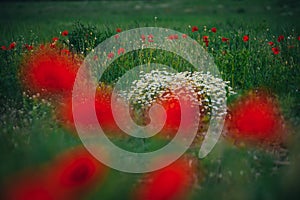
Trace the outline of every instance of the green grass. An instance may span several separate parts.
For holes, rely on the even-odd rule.
[[[280,100],[281,109],[289,127],[288,138],[292,138],[281,148],[288,149],[289,156],[282,155],[277,151],[273,152],[263,149],[251,147],[237,147],[222,138],[208,158],[197,161],[205,175],[204,180],[193,188],[191,198],[196,199],[281,199],[286,197],[297,199],[297,186],[299,182],[299,135],[300,121],[299,117],[300,87],[300,43],[298,39],[300,28],[298,21],[299,17],[299,1],[246,0],[170,1],[148,1],[98,1],[66,2],[36,2],[24,3],[20,2],[0,3],[0,45],[8,45],[12,42],[37,44],[51,41],[53,37],[60,35],[60,31],[66,30],[75,33],[74,22],[80,20],[82,24],[94,26],[93,32],[99,36],[97,43],[90,44],[91,48],[115,33],[116,28],[120,27],[124,31],[133,28],[147,26],[167,27],[188,34],[206,48],[202,40],[202,35],[209,35],[210,41],[208,51],[213,57],[224,79],[230,81],[231,86],[239,93],[255,88],[264,88],[273,93]],[[1,51],[0,82],[1,113],[0,120],[0,157],[2,161],[0,168],[0,186],[15,173],[28,168],[34,169],[48,163],[61,152],[80,143],[79,138],[61,125],[55,117],[55,106],[44,103],[37,99],[23,95],[18,75],[21,60],[24,55],[22,48],[18,47],[14,52]],[[151,62],[150,54],[164,64],[169,64],[179,69],[188,69],[185,59],[175,58],[172,53],[150,50],[125,55],[113,63],[104,76],[103,82],[112,83],[127,70],[120,69],[119,65],[131,66]],[[106,199],[129,198],[134,187],[138,182],[141,175],[128,174],[111,170],[104,182],[95,187],[92,192],[86,195],[90,199]],[[123,139],[115,142],[121,146],[141,151],[145,148],[156,149],[162,141],[143,144],[138,140]],[[280,55],[274,55],[267,41],[277,42],[277,35],[285,35],[284,42],[275,44],[281,49]],[[190,26],[197,25],[200,29],[198,33],[191,33]],[[243,42],[242,38],[246,33],[251,37],[248,43]],[[275,161],[284,161],[289,158],[289,165],[276,164]],[[230,38],[230,44],[221,42],[221,36]],[[195,147],[189,150],[190,154],[195,156],[199,149]],[[217,27],[217,34],[209,32],[211,27]],[[207,31],[202,30],[207,26]],[[80,46],[76,50],[81,51]]]

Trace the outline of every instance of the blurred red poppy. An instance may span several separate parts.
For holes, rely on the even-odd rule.
[[[183,199],[187,199],[188,195],[190,194],[195,177],[196,170],[195,165],[195,160],[185,159],[181,158],[170,165],[164,168],[146,175],[144,176],[143,180],[133,192],[133,199],[138,200],[166,200]]]
[[[96,185],[99,184],[99,181],[103,181],[106,175],[107,169],[102,163],[96,159],[82,146],[79,146],[74,149],[69,150],[60,155],[56,160],[51,163],[49,167],[47,172],[48,176],[46,174],[48,181],[49,187],[55,188],[56,195],[65,200],[79,199],[84,194],[85,194]]]
[[[211,31],[214,33],[218,32],[217,31],[217,28],[213,27],[212,29],[211,27]]]
[[[270,45],[271,46],[275,45],[274,44],[274,42],[271,41],[267,43]]]
[[[81,62],[81,60],[77,58],[73,59],[61,54],[55,49],[44,47],[44,49],[38,49],[31,54],[24,58],[21,69],[21,79],[23,82],[26,89],[33,93],[39,93],[46,96],[51,95],[59,95],[67,93],[71,93],[75,79],[78,68]]]
[[[195,32],[199,30],[200,29],[196,26],[193,26],[192,28],[192,32]]]
[[[2,51],[3,50],[7,50],[6,46],[2,45],[4,46],[1,46]]]
[[[161,99],[157,99],[156,103],[162,105],[165,111],[166,116],[166,120],[164,125],[158,136],[166,137],[170,136],[172,137],[176,135],[179,129],[179,127],[183,127],[182,131],[183,130],[188,133],[193,129],[195,125],[195,121],[193,116],[193,112],[192,110],[196,108],[192,106],[193,104],[190,100],[186,99],[180,103],[179,99],[174,96],[169,92],[165,92],[167,93],[163,94]],[[163,121],[164,117],[163,113],[159,112],[161,111],[155,112],[155,110],[152,114],[154,115],[156,119],[160,119],[160,121]],[[187,117],[183,121],[181,118],[182,115],[181,110],[190,111]],[[185,90],[184,92],[181,94],[184,94]]]
[[[249,40],[249,36],[248,35],[244,35],[243,37],[243,41],[246,42],[250,41]]]
[[[42,168],[40,167],[33,170],[17,174],[17,176],[11,178],[6,183],[4,189],[4,199],[9,200],[69,200],[80,199],[95,186],[104,180],[107,170],[108,169],[97,160],[81,145],[65,152],[49,163]]]
[[[106,86],[102,86],[97,89],[95,99],[95,104],[94,102],[96,114],[98,120],[97,125],[99,124],[105,133],[112,133],[115,135],[119,135],[123,134],[122,130],[118,126],[115,121],[112,111],[111,102],[112,88]],[[88,124],[91,125],[90,116],[92,116],[92,113],[90,113],[88,107],[91,106],[84,102],[80,102],[76,105],[72,105],[72,97],[66,97],[63,101],[59,107],[58,105],[57,112],[57,116],[63,123],[67,128],[74,130],[74,123],[72,106],[74,106],[81,116],[85,116],[80,121],[76,121],[76,123],[79,123],[84,126]],[[124,102],[119,101],[118,104],[113,104],[119,112],[117,114],[122,115],[126,111]],[[127,120],[126,117],[122,119]],[[84,91],[83,94],[84,96]]]
[[[229,135],[236,139],[244,141],[261,142],[268,142],[277,140],[281,139],[282,129],[282,124],[283,122],[278,108],[278,104],[273,97],[264,93],[264,92],[259,91],[257,92],[251,92],[243,97],[237,100],[230,108],[231,112],[231,118],[229,121],[230,132]]]
[[[122,32],[122,29],[121,28],[117,28],[116,31],[118,33]]]

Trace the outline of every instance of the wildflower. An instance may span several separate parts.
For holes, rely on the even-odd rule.
[[[182,34],[182,38],[185,38],[183,39],[187,38],[187,34]]]
[[[275,45],[274,44],[274,42],[271,41],[267,43],[270,45],[271,46]]]
[[[210,36],[203,36],[203,40],[204,42],[208,41],[209,37]]]
[[[280,49],[277,47],[273,47],[272,50],[275,55],[279,54],[280,53]]]
[[[246,42],[250,41],[249,40],[249,36],[248,35],[244,35],[243,37],[243,41]]]
[[[72,91],[78,67],[79,67],[80,61],[76,59],[71,59],[48,47],[44,47],[44,49],[40,49],[26,57],[24,62],[22,66],[21,77],[25,87],[33,93],[40,93],[45,95],[49,95],[69,93]]]
[[[154,37],[152,34],[149,34],[148,37],[148,42],[154,42],[154,39],[153,41]]]
[[[7,50],[6,46],[2,45],[4,46],[1,46],[2,51],[3,50]]]
[[[62,36],[66,36],[70,33],[66,30],[65,30],[61,33]]]
[[[182,158],[168,166],[164,168],[146,175],[143,177],[142,181],[135,190],[133,195],[133,199],[137,200],[150,199],[157,200],[186,199],[191,191],[191,187],[195,181],[194,173],[197,173],[196,170],[195,164],[193,164],[193,160],[189,160],[186,158]],[[189,164],[192,163],[192,165]]]
[[[98,87],[96,91],[94,104],[97,118],[98,120],[97,125],[100,125],[105,133],[111,133],[118,134],[123,132],[118,126],[115,121],[112,111],[112,102],[111,98],[113,89],[105,85]],[[90,109],[87,109],[89,105],[85,102],[76,102],[76,105],[72,100],[71,96],[64,99],[62,103],[58,108],[57,117],[67,128],[74,129],[74,125],[73,110],[76,109],[76,112],[85,117],[75,122],[82,126],[91,125],[92,123],[89,116],[93,115],[93,113],[89,113]],[[118,115],[123,116],[126,110],[125,103],[122,101],[118,101],[114,106],[118,111]],[[123,119],[126,123],[127,121],[124,116]],[[83,90],[83,98],[85,98]]]
[[[51,163],[51,168],[49,169],[51,182],[55,183],[58,191],[58,193],[65,193],[60,196],[73,196],[84,189],[86,190],[89,187],[98,183],[99,179],[103,179],[106,171],[106,168],[96,159],[84,148],[80,146],[76,148],[68,151],[59,156],[55,161]]]
[[[222,37],[221,41],[222,39],[222,42],[228,42],[229,40],[229,38]]]
[[[206,45],[207,48],[209,43],[209,42],[208,38],[209,40],[209,36],[203,36],[203,41]]]
[[[115,53],[112,52],[108,53],[108,57],[107,55],[108,59],[112,59],[114,56],[114,54]]]
[[[117,55],[124,54],[125,53],[125,49],[123,48],[119,48],[117,53],[119,54]]]
[[[144,42],[146,38],[146,37],[143,33],[141,36],[142,41]]]
[[[60,39],[58,37],[54,37],[53,39],[52,37],[52,42],[54,43],[58,41]]]
[[[9,46],[9,48],[10,50],[15,48],[16,46],[16,42],[12,42]]]
[[[280,42],[284,40],[284,36],[283,35],[279,35],[277,41]]]
[[[169,40],[173,40],[178,39],[178,35],[176,34],[172,34],[174,35],[169,35],[168,38]]]
[[[211,31],[214,33],[218,32],[217,31],[217,28],[213,27],[212,29],[211,27]]]
[[[121,28],[117,28],[116,31],[118,33],[122,32],[122,29]]]
[[[200,29],[196,26],[193,26],[192,28],[192,32],[195,32],[199,30]]]
[[[300,36],[298,36],[298,41],[300,41]]]
[[[25,48],[29,51],[33,50],[33,46],[31,45],[25,44]]]
[[[245,141],[254,141],[259,142],[268,141],[272,140],[277,139],[278,135],[281,130],[281,122],[280,114],[278,108],[278,103],[271,96],[264,93],[260,91],[255,93],[251,92],[237,100],[237,102],[232,105],[231,112],[231,119],[230,124],[232,132],[230,133],[232,137]]]
[[[117,33],[114,37],[116,38],[114,39],[118,39],[119,37],[119,35]]]

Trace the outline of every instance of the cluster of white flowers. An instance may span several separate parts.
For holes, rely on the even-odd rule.
[[[225,97],[234,93],[231,87],[228,86],[228,82],[226,82],[221,79],[214,76],[209,73],[193,72],[183,71],[185,72],[171,72],[164,70],[153,70],[148,73],[140,72],[139,79],[133,82],[131,88],[127,91],[122,91],[120,94],[134,106],[138,105],[145,109],[149,108],[152,104],[158,100],[167,100],[171,98],[179,99],[174,95],[175,93],[184,96],[187,100],[197,99],[197,105],[202,107],[200,114],[207,113],[209,114],[211,109],[218,110],[221,105],[224,105]],[[214,98],[211,98],[213,94]]]

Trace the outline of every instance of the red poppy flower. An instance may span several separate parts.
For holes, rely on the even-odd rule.
[[[29,51],[33,50],[33,46],[31,45],[25,44],[25,48]]]
[[[280,49],[277,47],[273,47],[272,50],[275,55],[279,54],[280,53]]]
[[[125,53],[125,49],[123,48],[119,48],[117,54],[118,52],[118,55],[124,54]]]
[[[283,35],[279,35],[277,41],[280,42],[284,40],[284,36]]]
[[[102,86],[97,89],[95,99],[95,107],[96,115],[98,120],[97,125],[99,124],[105,133],[113,133],[114,135],[123,134],[123,133],[116,123],[112,112],[111,101],[112,89],[107,86]],[[57,114],[58,118],[62,121],[64,125],[72,130],[74,129],[73,111],[72,107],[75,107],[77,112],[79,112],[83,118],[76,121],[76,123],[80,123],[81,126],[90,125],[95,122],[91,122],[89,116],[93,115],[91,114],[87,108],[90,106],[84,102],[78,102],[77,105],[73,105],[72,99],[70,96],[69,98],[65,98],[61,105],[57,109]],[[118,114],[122,116],[125,111],[125,103],[120,101],[118,103],[113,105],[119,110]],[[125,121],[126,119],[124,116],[123,118]],[[83,94],[84,96],[84,91]]]
[[[298,41],[300,41],[300,36],[298,36]]]
[[[53,39],[52,37],[52,42],[56,42],[60,39],[58,37],[54,37]]]
[[[9,48],[10,50],[15,48],[16,46],[16,42],[12,42],[9,46]]]
[[[83,147],[80,146],[76,148],[66,152],[62,155],[61,155],[51,164],[51,168],[49,168],[49,178],[58,190],[65,194],[63,195],[71,196],[70,193],[74,194],[78,194],[79,191],[85,190],[96,184],[99,180],[104,178],[107,169],[96,159]]]
[[[222,37],[221,41],[222,39],[222,42],[228,42],[229,40],[229,38]]]
[[[65,30],[61,33],[62,36],[66,36],[70,33],[66,30]]]
[[[118,33],[119,33],[123,30],[121,28],[117,28],[116,31]]]
[[[211,27],[211,31],[214,33],[218,32],[217,31],[217,28],[213,27],[212,29]]]
[[[27,56],[22,64],[21,75],[22,80],[26,89],[27,89],[33,93],[39,93],[45,95],[59,95],[72,92],[73,86],[78,68],[81,62],[78,58],[73,59],[61,54],[54,49],[44,47],[44,49],[39,49],[31,54]]]
[[[107,57],[109,58],[107,59],[112,59],[114,57],[114,53],[113,52],[109,52],[111,53],[108,53]]]
[[[192,28],[192,32],[195,32],[199,30],[200,29],[196,26],[193,26]]]
[[[154,38],[153,34],[149,34],[148,37],[148,42],[154,42]]]
[[[203,36],[203,41],[206,42],[208,41],[209,37],[210,36]]]
[[[187,34],[182,34],[182,38],[185,38],[183,39],[187,38]]]
[[[141,36],[142,41],[145,41],[146,37],[143,33]]]
[[[7,50],[6,46],[2,45],[4,46],[1,46],[2,51],[3,50]]]
[[[275,45],[274,44],[274,42],[271,41],[267,43],[270,45],[271,46]]]
[[[235,138],[245,141],[253,141],[258,142],[269,141],[273,141],[280,138],[280,133],[282,129],[282,122],[278,108],[277,102],[269,95],[265,94],[262,92],[258,92],[256,93],[251,93],[241,98],[232,106],[231,110],[230,131],[229,135],[233,136]]]
[[[178,35],[176,34],[172,34],[174,35],[169,35],[168,38],[169,40],[173,40],[178,39]]]
[[[157,136],[162,137],[175,136],[180,126],[184,127],[184,131],[189,132],[189,130],[193,130],[195,124],[194,123],[193,111],[194,107],[192,107],[193,103],[189,100],[186,100],[180,103],[178,99],[178,98],[173,97],[172,93],[166,92],[162,97],[161,99],[157,99],[156,103],[162,105],[165,111],[166,116],[162,113],[159,110],[158,112],[154,111],[152,114],[154,115],[156,119],[159,119],[159,121],[163,121],[164,117],[166,117],[166,119],[165,123],[161,131]],[[190,111],[190,116],[187,117],[187,120],[181,120],[181,110]]]
[[[243,37],[243,41],[246,42],[250,41],[249,40],[249,36],[248,35],[244,35]]]
[[[168,166],[160,170],[151,173],[146,175],[143,180],[138,187],[134,190],[133,199],[138,200],[142,200],[146,199],[151,200],[164,200],[183,199],[187,199],[193,183],[196,171],[195,167],[193,164],[193,160],[183,159],[182,158]]]
[[[87,193],[90,189],[104,179],[104,178],[108,169],[92,156],[84,147],[81,146],[64,153],[46,166],[42,168],[38,168],[33,171],[27,171],[23,174],[19,174],[15,178],[11,178],[5,186],[4,195],[5,199],[10,200],[66,200],[81,199],[83,195]]]
[[[116,39],[120,38],[119,37],[119,35],[117,34],[113,37]]]

